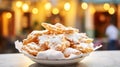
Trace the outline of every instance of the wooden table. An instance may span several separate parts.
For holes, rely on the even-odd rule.
[[[58,65],[60,66],[56,65],[58,66],[53,66],[43,65],[36,63],[32,61],[28,58],[22,54],[18,53],[12,54],[0,54],[0,67],[120,67],[120,51],[96,51],[92,53],[87,57],[83,60],[77,64],[65,65],[62,66]]]

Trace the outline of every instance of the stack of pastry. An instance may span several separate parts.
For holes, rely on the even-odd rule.
[[[62,59],[71,58],[71,57],[80,55],[89,53],[93,51],[94,50],[93,43],[92,44],[93,39],[88,37],[85,33],[79,33],[79,30],[75,28],[70,27],[66,27],[63,25],[59,23],[57,23],[54,25],[46,23],[42,23],[42,25],[45,29],[46,30],[38,31],[34,31],[29,34],[26,39],[25,39],[21,42],[16,41],[15,43],[16,47],[19,51],[24,52],[22,51],[26,52],[31,55],[37,57],[35,58],[46,59]],[[22,44],[20,48],[16,46],[18,46],[19,45]]]

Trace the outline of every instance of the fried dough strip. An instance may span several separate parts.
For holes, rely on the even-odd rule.
[[[53,25],[46,23],[42,23],[42,26],[48,30],[53,32],[51,33],[62,34],[64,33],[69,34],[70,33],[79,32],[79,30],[74,28],[69,27],[65,27],[65,26],[59,23],[58,23],[54,25]]]

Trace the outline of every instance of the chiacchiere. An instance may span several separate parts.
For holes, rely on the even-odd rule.
[[[53,57],[51,56],[55,57],[54,55],[61,54],[60,56],[62,57],[58,57],[58,59],[60,58],[64,59],[65,58],[71,58],[69,57],[73,54],[77,56],[77,55],[86,54],[91,52],[94,51],[94,44],[92,43],[93,41],[93,39],[88,37],[85,33],[79,33],[79,30],[75,28],[70,27],[66,27],[63,25],[59,23],[57,23],[54,25],[46,23],[42,23],[41,25],[47,30],[35,31],[33,31],[28,35],[26,39],[24,39],[22,43],[23,45],[21,49],[21,51],[25,51],[29,54],[34,56],[38,56],[39,54],[39,58],[42,58],[43,55],[48,59],[47,57],[49,56]],[[51,55],[51,53],[46,53],[48,52],[52,52],[53,55]]]

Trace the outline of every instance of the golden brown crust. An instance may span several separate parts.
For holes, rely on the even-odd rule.
[[[38,51],[34,49],[34,50],[27,46],[23,46],[22,48],[23,50],[28,52],[30,54],[34,56],[36,56],[38,52]]]
[[[85,48],[80,51],[83,53],[89,53],[93,51],[93,49],[91,48]]]
[[[49,49],[51,47],[48,46],[48,42],[44,42],[46,43],[40,45],[40,51],[44,51]]]
[[[37,44],[38,44],[38,37],[36,36],[29,36],[28,38],[23,40],[23,45],[27,45],[29,43],[33,42]]]

